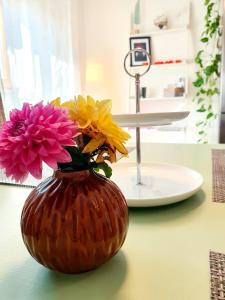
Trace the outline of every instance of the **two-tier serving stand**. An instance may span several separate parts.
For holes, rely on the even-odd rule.
[[[173,165],[158,163],[141,163],[141,127],[149,127],[163,125],[167,125],[187,117],[189,113],[188,111],[153,113],[140,113],[140,78],[146,74],[150,70],[151,64],[151,58],[149,54],[145,49],[135,48],[127,53],[124,60],[124,69],[129,76],[135,79],[135,90],[136,110],[136,114],[132,114],[114,115],[113,118],[121,127],[136,127],[136,163],[121,163],[113,169],[113,180],[118,184],[125,196],[131,206],[150,206],[154,206],[163,199],[171,198],[171,190],[168,189],[168,184],[171,188],[169,177],[170,169],[174,172]],[[146,55],[148,62],[145,67],[142,67],[142,73],[137,72],[133,74],[127,67],[127,60],[138,52],[142,52],[142,54]],[[175,173],[180,171],[175,167]],[[165,172],[161,172],[163,168]]]

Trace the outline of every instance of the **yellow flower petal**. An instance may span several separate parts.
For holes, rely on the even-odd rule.
[[[105,139],[103,136],[102,138],[94,139],[91,140],[85,147],[82,152],[85,153],[90,153],[92,152],[102,145],[103,145],[103,142],[104,144]]]
[[[60,107],[61,105],[61,99],[62,98],[58,97],[57,98],[51,101],[50,104],[55,105],[53,106]]]
[[[96,104],[98,106],[99,110],[104,111],[110,113],[111,111],[112,105],[112,101],[110,100],[103,100],[101,101],[97,101]]]
[[[99,100],[95,101],[91,96],[87,96],[86,100],[83,96],[79,95],[75,101],[72,100],[61,104],[60,97],[52,101],[53,105],[65,107],[68,109],[70,119],[77,123],[82,133],[89,136],[91,139],[89,143],[84,148],[83,152],[88,153],[92,152],[103,145],[106,146],[107,151],[110,161],[115,161],[115,154],[116,150],[122,154],[127,156],[128,152],[123,144],[130,138],[130,135],[122,129],[113,121],[111,113],[112,101],[107,99],[103,100]]]
[[[95,107],[95,101],[91,96],[87,96],[87,105],[89,105],[93,107]]]
[[[116,139],[107,138],[107,141],[112,148],[116,148],[116,150],[117,150],[122,154],[126,156],[128,155],[128,152],[124,145],[119,141],[115,140]]]
[[[74,100],[70,100],[70,101],[65,102],[61,104],[62,107],[66,107],[71,110],[74,110],[74,106],[75,102]]]

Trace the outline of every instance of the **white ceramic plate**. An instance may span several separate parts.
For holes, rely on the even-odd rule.
[[[194,194],[200,189],[203,182],[203,177],[198,172],[183,166],[171,164],[159,163],[148,163],[142,164],[142,185],[136,185],[136,165],[133,163],[121,163],[114,167],[112,179],[120,188],[125,196],[129,207],[135,207],[158,206],[170,204],[181,201],[188,198]]]
[[[170,124],[176,121],[182,120],[188,116],[190,112],[188,111],[181,111],[177,112],[171,112],[151,113],[145,113],[129,114],[125,114],[113,115],[113,117],[114,121],[118,123],[120,126],[125,127],[140,127],[165,125]]]

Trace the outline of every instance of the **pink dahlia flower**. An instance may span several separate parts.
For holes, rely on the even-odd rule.
[[[24,103],[22,110],[14,109],[10,114],[10,121],[5,122],[2,127],[0,134],[0,167],[4,168],[7,176],[17,181],[23,182],[27,177],[29,173],[39,180],[42,176],[42,162],[44,162],[54,169],[57,169],[57,162],[65,163],[71,161],[71,157],[67,151],[62,146],[73,146],[74,144],[73,138],[79,133],[77,127],[73,122],[68,119],[66,110],[55,107],[50,104],[44,106],[42,102],[33,106],[27,103]]]

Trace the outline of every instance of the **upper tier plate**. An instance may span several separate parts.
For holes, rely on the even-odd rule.
[[[129,114],[125,114],[113,115],[113,120],[117,123],[122,127],[139,127],[154,126],[167,125],[185,118],[189,115],[190,111],[182,111],[178,112],[171,112],[149,113],[145,113]]]

